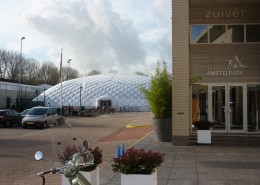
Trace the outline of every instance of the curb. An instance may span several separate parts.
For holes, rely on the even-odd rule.
[[[142,127],[151,126],[153,125],[149,123],[143,124],[135,124],[131,123],[127,125],[126,128],[135,128]]]

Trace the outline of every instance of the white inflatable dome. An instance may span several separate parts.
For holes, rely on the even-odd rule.
[[[79,107],[81,102],[81,106],[84,106],[86,108],[92,108],[103,107],[105,106],[115,108],[116,110],[129,111],[149,111],[148,105],[146,99],[139,89],[142,87],[148,88],[150,78],[145,76],[134,74],[115,74],[109,73],[107,74],[102,74],[84,77],[70,80],[62,82],[62,94],[61,96],[61,84],[58,84],[50,88],[43,93],[42,93],[32,101],[45,101],[45,106],[49,105],[53,107],[60,107],[60,100],[62,96],[62,106],[68,106]]]

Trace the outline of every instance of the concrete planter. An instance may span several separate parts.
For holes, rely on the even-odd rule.
[[[155,141],[164,142],[172,142],[172,119],[153,119],[153,126],[155,137]]]
[[[99,167],[96,167],[96,169],[92,171],[88,172],[83,171],[79,171],[79,173],[83,175],[90,183],[92,185],[99,185]],[[71,185],[67,177],[65,177],[62,173],[62,185]]]
[[[197,143],[200,144],[211,144],[211,130],[197,130]]]
[[[157,171],[155,171],[155,172],[149,175],[135,174],[125,174],[121,173],[121,185],[157,185]]]

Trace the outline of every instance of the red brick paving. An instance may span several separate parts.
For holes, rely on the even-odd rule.
[[[14,128],[0,128],[0,162],[1,166],[0,185],[30,185],[41,184],[41,178],[37,177],[37,172],[48,170],[53,166],[46,161],[34,161],[34,153],[38,150],[42,150],[47,158],[55,160],[60,152],[58,148],[53,147],[53,143],[60,141],[63,143],[62,147],[64,148],[73,137],[77,136],[79,144],[84,139],[88,139],[90,143],[91,147],[98,146],[103,150],[103,161],[104,165],[110,163],[116,153],[117,147],[119,145],[124,144],[126,148],[133,145],[138,140],[151,131],[152,128],[147,128],[125,129],[126,125],[132,122],[150,123],[150,113],[121,113],[102,116],[95,118],[67,118],[67,122],[72,123],[73,129],[69,127],[65,124],[43,130]],[[61,184],[61,176],[58,174],[54,175],[46,175],[46,184],[51,185]],[[103,137],[103,142],[99,139]]]
[[[110,141],[114,141],[131,140],[135,140],[140,139],[146,135],[146,134],[151,132],[153,130],[152,126],[148,126],[146,127],[128,128],[122,128],[118,130],[118,131],[114,133],[104,137],[99,140],[99,141],[103,142]]]

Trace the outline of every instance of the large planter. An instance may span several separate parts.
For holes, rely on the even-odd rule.
[[[78,172],[80,173],[89,181],[91,185],[99,185],[99,167],[96,167],[96,169],[92,171],[88,172],[82,171]],[[62,173],[62,185],[70,185],[70,183],[67,177],[65,177]]]
[[[157,171],[155,171],[155,172],[149,175],[135,174],[125,174],[121,173],[121,185],[157,185]]]
[[[197,143],[200,144],[211,144],[211,130],[197,130]]]
[[[155,137],[155,141],[164,142],[172,142],[172,119],[153,119],[153,126]]]

